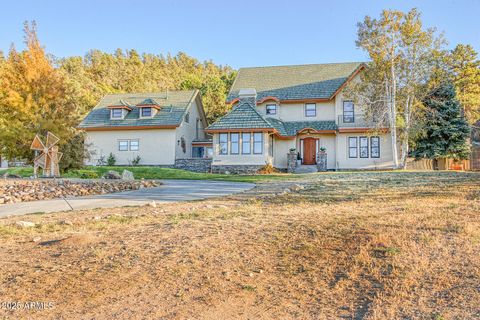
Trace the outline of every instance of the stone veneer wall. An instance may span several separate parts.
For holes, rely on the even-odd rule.
[[[174,168],[203,173],[210,172],[211,170],[212,159],[194,158],[192,159],[176,159],[175,162]]]
[[[258,170],[265,166],[262,165],[216,165],[212,166],[212,173],[231,174],[256,174]]]
[[[118,192],[133,190],[137,190],[143,188],[156,187],[160,183],[149,180],[123,181],[125,180],[84,180],[84,181],[57,179],[43,179],[27,180],[19,179],[17,180],[0,180],[0,205],[4,204],[20,202],[61,198],[68,196],[80,196],[95,195]]]

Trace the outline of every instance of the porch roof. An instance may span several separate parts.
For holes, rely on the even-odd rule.
[[[276,129],[277,133],[281,136],[295,136],[301,131],[305,129],[312,129],[316,131],[332,130],[336,130],[337,126],[334,121],[281,121],[277,119],[271,118],[265,119]]]

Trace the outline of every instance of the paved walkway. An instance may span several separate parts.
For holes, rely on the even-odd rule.
[[[127,206],[140,206],[153,202],[172,202],[198,200],[209,198],[226,196],[251,189],[256,185],[249,183],[214,181],[195,180],[162,180],[163,184],[159,187],[102,195],[82,197],[69,197],[66,201],[62,199],[47,200],[9,204],[0,206],[0,217],[40,212],[46,213],[73,210],[101,208],[107,208]]]

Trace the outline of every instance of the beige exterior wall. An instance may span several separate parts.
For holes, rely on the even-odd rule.
[[[96,165],[98,160],[101,156],[108,157],[111,152],[116,156],[116,165],[129,165],[137,155],[141,157],[140,165],[173,165],[175,161],[176,129],[154,129],[152,130],[124,130],[102,131],[87,131],[85,143],[89,151],[95,152],[91,157],[91,159],[86,161],[85,165]],[[118,151],[118,140],[132,140],[139,139],[139,151]]]
[[[287,155],[289,152],[291,148],[297,148],[296,145],[296,139],[283,140],[275,138],[273,147],[274,161],[273,163],[274,167],[283,169],[287,168]]]
[[[305,117],[305,103],[291,104],[277,104],[277,115],[274,116],[268,115],[270,117],[274,117],[283,121],[331,121],[335,120],[335,100],[327,102],[316,102],[316,117]],[[257,105],[257,111],[262,115],[266,116],[266,105],[275,103],[271,101]]]
[[[264,131],[263,136],[263,150],[262,154],[242,154],[241,135],[240,138],[240,142],[239,146],[240,150],[240,154],[230,154],[230,143],[229,141],[228,154],[224,155],[219,155],[219,134],[215,133],[213,136],[213,150],[214,152],[212,166],[219,165],[264,165],[271,162],[272,158],[270,154],[270,135]],[[253,148],[253,133],[251,137],[251,148]],[[230,142],[230,135],[229,140]]]
[[[198,136],[199,139],[205,139],[204,128],[204,124],[201,118],[197,101],[193,101],[190,107],[187,111],[189,114],[189,122],[183,121],[181,125],[177,128],[176,133],[175,140],[175,155],[177,159],[187,159],[192,157],[192,142],[197,136],[197,119],[199,119]],[[184,153],[181,144],[182,136],[185,140],[186,146],[185,152]]]
[[[390,133],[378,135],[380,138],[380,158],[370,158],[370,138],[369,141],[369,158],[348,158],[348,137],[354,137],[367,136],[366,134],[358,133],[339,133],[337,136],[337,169],[388,169],[393,168],[393,162],[391,142],[391,138]]]

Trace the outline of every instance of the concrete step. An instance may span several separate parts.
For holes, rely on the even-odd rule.
[[[295,169],[295,173],[298,174],[313,173],[318,172],[317,167],[316,165],[301,165]]]

